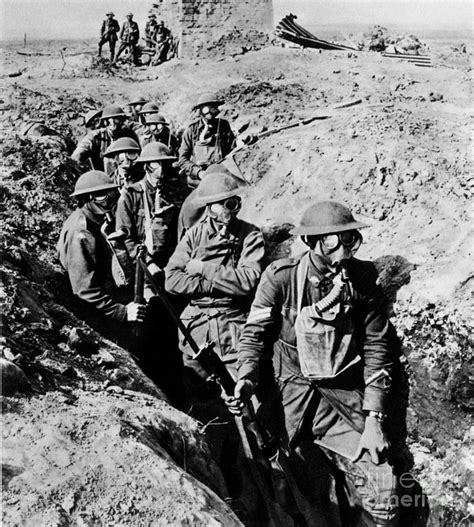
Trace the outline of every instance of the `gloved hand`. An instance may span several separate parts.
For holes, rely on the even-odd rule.
[[[132,322],[143,322],[145,318],[146,312],[146,305],[133,302],[131,302],[126,306],[127,310],[127,321]]]
[[[234,396],[229,396],[222,392],[221,396],[229,410],[233,414],[238,416],[242,415],[242,413],[246,403],[247,403],[254,392],[255,388],[253,382],[247,379],[244,379],[237,381],[234,391]]]
[[[363,455],[365,451],[368,451],[373,462],[377,465],[385,462],[389,445],[388,441],[382,428],[382,425],[380,421],[374,417],[368,416],[367,415],[364,430],[360,439],[358,448],[354,457],[352,460],[354,462],[358,461]]]
[[[202,275],[203,267],[203,263],[201,260],[195,259],[191,259],[186,265],[185,269],[188,274],[193,275]]]

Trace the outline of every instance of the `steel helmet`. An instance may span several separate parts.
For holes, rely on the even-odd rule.
[[[127,102],[127,106],[144,105],[148,102],[145,98],[141,96],[137,96],[128,103]]]
[[[104,108],[102,113],[101,120],[105,120],[109,118],[117,117],[126,118],[127,116],[122,108],[118,106],[114,105],[109,105]]]
[[[217,106],[225,104],[223,100],[218,98],[216,94],[212,93],[205,93],[200,95],[197,102],[192,109],[196,109],[201,107],[205,105],[213,105]]]
[[[137,160],[137,163],[143,163],[161,161],[177,161],[178,158],[172,155],[170,149],[164,144],[160,142],[151,142],[146,145],[143,149],[140,156]]]
[[[105,153],[104,152],[104,157],[112,157],[117,154],[123,152],[140,152],[141,148],[135,140],[129,137],[121,137],[110,144]]]
[[[113,182],[105,172],[96,170],[91,170],[81,175],[78,179],[75,185],[75,191],[70,195],[76,197],[81,195],[100,192],[106,190],[110,190],[118,188],[119,186]]]
[[[153,102],[148,102],[143,106],[139,113],[141,114],[154,113],[158,113],[159,111],[159,107]]]
[[[170,124],[168,123],[163,115],[155,113],[151,114],[147,114],[146,118],[145,119],[145,124],[162,124],[166,125]]]
[[[305,236],[330,234],[339,232],[368,227],[368,225],[355,220],[352,214],[348,208],[336,202],[330,201],[316,203],[312,205],[304,212],[299,225],[293,231],[294,234]]]
[[[86,127],[90,127],[95,118],[96,119],[97,119],[101,117],[102,113],[102,109],[97,109],[93,110],[90,110],[84,117],[84,124]]]
[[[195,192],[195,197],[192,201],[198,205],[206,205],[218,202],[226,199],[232,197],[240,196],[243,192],[243,188],[232,174],[228,170],[223,167],[213,167],[199,184]]]

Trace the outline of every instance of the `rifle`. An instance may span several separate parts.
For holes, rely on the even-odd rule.
[[[270,527],[291,527],[295,525],[294,520],[283,509],[277,500],[277,487],[274,482],[275,471],[279,476],[283,475],[290,490],[291,494],[301,513],[310,525],[326,526],[323,518],[315,518],[314,512],[310,511],[294,480],[287,465],[285,456],[280,451],[275,441],[271,439],[267,431],[260,426],[256,419],[252,404],[248,402],[242,416],[234,416],[245,456],[261,497],[265,505]],[[194,353],[193,358],[199,361],[211,378],[217,381],[225,393],[230,396],[234,396],[235,381],[220,358],[213,350],[214,342],[206,342],[203,346],[199,347],[188,328],[184,324],[175,310],[162,286],[155,279],[148,269],[142,257],[137,257],[137,262],[142,268],[145,276],[164,305]]]
[[[141,263],[144,259],[146,255],[146,248],[143,244],[138,247],[137,253],[135,271],[134,296],[134,302],[140,304],[145,304],[144,292],[145,278],[143,270]],[[141,337],[143,332],[143,325],[140,323],[136,324],[133,330],[135,337]]]

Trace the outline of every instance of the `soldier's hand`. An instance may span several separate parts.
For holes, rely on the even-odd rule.
[[[387,455],[389,444],[387,440],[380,421],[373,417],[367,416],[364,430],[360,439],[358,448],[354,457],[352,460],[354,462],[358,461],[366,451],[369,453],[373,463],[377,465],[385,462]]]
[[[222,392],[221,396],[225,403],[231,413],[238,416],[242,415],[245,406],[254,392],[255,388],[253,382],[247,379],[242,379],[237,382],[235,387],[233,396],[229,396]]]
[[[132,322],[143,322],[145,318],[146,312],[146,305],[133,302],[130,302],[127,306],[127,321]]]
[[[188,274],[193,275],[201,275],[203,270],[203,263],[201,260],[195,259],[191,259],[186,265],[185,269]]]

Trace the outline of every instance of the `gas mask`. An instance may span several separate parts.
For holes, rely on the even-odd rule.
[[[239,197],[234,196],[222,201],[214,203],[208,205],[208,213],[211,218],[217,223],[223,225],[228,225],[234,217],[235,218],[241,208],[241,201]]]
[[[146,164],[146,177],[149,183],[154,187],[162,186],[164,172],[162,163],[158,161],[153,161],[155,162],[150,162]]]

